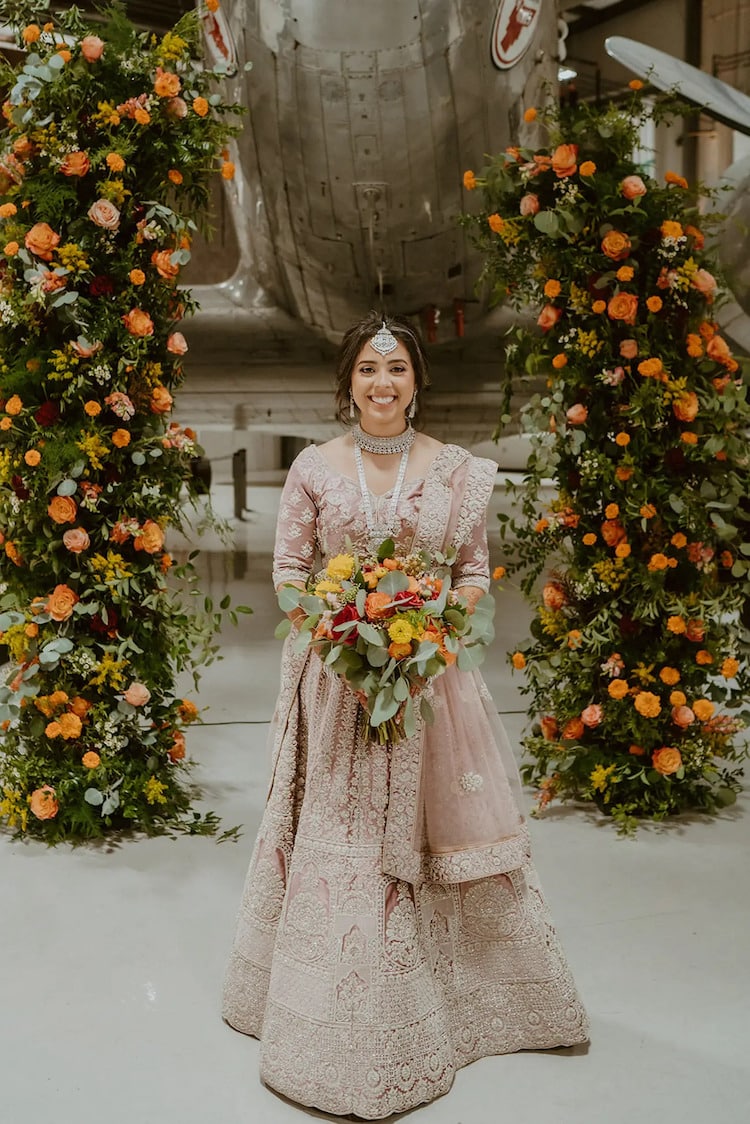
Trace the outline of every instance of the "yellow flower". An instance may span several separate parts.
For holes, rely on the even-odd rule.
[[[388,634],[391,640],[398,644],[405,644],[411,641],[414,636],[414,630],[410,622],[403,618],[397,618],[388,626]]]
[[[164,794],[167,789],[166,784],[157,780],[155,776],[151,776],[143,787],[143,791],[146,797],[147,802],[151,804],[167,804],[167,799]]]
[[[326,572],[329,578],[340,581],[350,579],[354,571],[355,561],[353,556],[349,554],[339,554],[331,559],[328,563],[326,568]]]
[[[615,771],[616,766],[612,765],[605,767],[598,763],[590,775],[590,781],[593,788],[598,791],[604,792],[610,782],[610,779]]]
[[[316,596],[322,596],[327,593],[336,593],[341,592],[341,584],[329,580],[323,579],[316,584],[314,592]]]

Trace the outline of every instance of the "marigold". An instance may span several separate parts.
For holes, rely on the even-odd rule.
[[[597,535],[591,532],[587,532],[583,537],[582,541],[586,546],[590,546],[595,544],[597,540]]]
[[[106,158],[106,164],[110,170],[116,173],[122,172],[126,166],[124,158],[118,153],[114,152],[110,152]]]
[[[605,512],[605,517],[608,519],[615,519],[619,515],[620,511],[619,505],[616,503],[611,503],[606,506]]]
[[[594,175],[597,169],[596,164],[592,161],[584,161],[580,166],[579,170],[580,176],[589,177]]]
[[[31,467],[35,467],[41,462],[41,453],[36,449],[29,449],[24,456],[24,460],[27,465]]]
[[[720,671],[723,678],[731,679],[735,677],[740,667],[739,661],[731,657],[727,657],[723,660]]]
[[[674,707],[684,706],[686,702],[686,696],[681,690],[671,691],[669,698],[670,704]]]
[[[227,160],[223,161],[220,169],[222,178],[226,180],[231,180],[235,177],[236,168],[234,162]]]
[[[12,202],[8,202],[0,205],[0,218],[4,218],[11,217],[17,213],[17,207]]]
[[[21,398],[17,395],[13,394],[7,401],[5,405],[6,413],[11,416],[17,416],[21,412],[23,405]]]
[[[649,519],[654,518],[657,512],[656,507],[652,504],[648,503],[641,506],[640,511],[640,515],[645,519]]]
[[[86,768],[91,769],[97,768],[100,765],[101,761],[99,754],[94,751],[87,751],[82,758],[82,763]]]
[[[523,114],[523,118],[525,122],[530,123],[536,120],[537,116],[537,109],[534,107],[530,107],[525,109]]]
[[[143,285],[147,277],[141,269],[133,268],[129,274],[129,279],[133,285]]]
[[[8,257],[12,257],[16,255],[19,250],[19,243],[15,241],[10,241],[6,243],[3,249],[3,253]]]
[[[629,81],[628,85],[631,90],[635,91],[639,91],[644,87],[644,83],[640,79],[634,78]]]
[[[463,185],[466,190],[474,190],[477,185],[477,180],[475,174],[471,169],[464,172],[463,179]]]
[[[131,438],[129,431],[118,427],[113,433],[111,439],[113,445],[118,448],[124,448],[130,444]]]
[[[650,296],[646,302],[647,307],[653,314],[658,312],[663,308],[663,303],[660,297],[656,296]]]
[[[615,678],[608,685],[607,690],[610,697],[616,700],[619,700],[623,698],[628,694],[629,688],[628,683],[624,680],[620,678]]]
[[[714,659],[712,655],[708,650],[701,649],[696,652],[695,659],[696,663],[703,666],[707,666],[713,663]]]
[[[200,117],[206,117],[209,111],[209,102],[204,98],[200,96],[193,98],[192,107],[195,113]]]
[[[615,548],[615,554],[617,558],[625,558],[631,555],[632,547],[628,542],[620,542]]]
[[[700,336],[691,332],[687,337],[687,352],[689,356],[697,358],[703,356],[704,352]]]
[[[97,417],[101,412],[102,408],[100,404],[93,400],[89,400],[84,405],[84,412],[90,417]]]
[[[636,711],[644,717],[651,718],[657,717],[661,711],[661,703],[657,695],[647,691],[641,691],[635,697],[634,703]]]
[[[607,306],[606,302],[602,300],[595,300],[592,305],[592,312],[596,314],[601,314],[606,310]]]
[[[647,565],[648,571],[660,571],[666,569],[668,566],[668,559],[663,553],[657,552],[652,555]]]
[[[496,233],[500,233],[504,226],[504,222],[500,215],[495,212],[488,217],[488,224],[491,230]]]
[[[631,438],[629,434],[623,431],[619,431],[615,438],[615,442],[618,446],[623,447],[627,446],[630,442]]]
[[[706,722],[713,716],[715,709],[714,703],[704,697],[695,701],[692,705],[692,709],[697,719],[702,722]]]
[[[559,370],[563,368],[567,365],[568,361],[567,356],[563,353],[559,353],[554,356],[552,360],[552,364],[553,368]]]
[[[549,279],[545,282],[544,289],[544,293],[548,298],[553,299],[560,295],[562,288],[560,281],[556,279]]]
[[[567,635],[567,644],[568,648],[575,650],[582,644],[582,632],[577,629],[571,629]]]
[[[172,168],[168,172],[168,179],[175,185],[179,185],[183,183],[183,176],[181,172],[177,169]]]
[[[615,471],[616,479],[621,482],[627,482],[632,476],[634,472],[633,468],[629,466],[618,466]]]
[[[669,170],[665,175],[665,181],[668,185],[672,185],[687,189],[688,185],[688,181],[682,176]]]
[[[391,658],[398,660],[410,656],[412,653],[412,644],[406,641],[401,643],[394,641],[389,644],[388,653]]]
[[[683,617],[678,615],[673,615],[668,618],[667,623],[667,630],[675,634],[684,634],[687,630],[687,625]]]
[[[174,97],[178,95],[181,89],[181,81],[178,75],[174,73],[164,71],[161,67],[157,67],[154,83],[154,92],[160,97]]]
[[[638,372],[644,377],[649,378],[658,378],[664,373],[664,367],[660,358],[650,358],[640,362],[637,368]]]
[[[695,445],[698,443],[698,435],[692,431],[682,431],[680,435],[680,439],[684,444]]]
[[[38,24],[34,23],[31,23],[24,27],[22,34],[23,41],[28,45],[35,43],[40,39],[42,32]]]
[[[526,659],[523,653],[519,651],[517,651],[512,654],[511,660],[512,664],[515,669],[521,670],[526,667]]]
[[[660,679],[668,686],[673,686],[681,680],[680,672],[675,668],[669,666],[665,666],[660,670],[659,675]]]

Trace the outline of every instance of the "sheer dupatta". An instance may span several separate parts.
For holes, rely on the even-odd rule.
[[[421,723],[415,736],[392,746],[389,802],[383,852],[383,872],[414,884],[424,881],[451,883],[469,881],[519,868],[531,858],[528,831],[519,809],[521,787],[514,755],[485,684],[477,672],[461,672],[453,665],[429,687],[435,716],[434,724]],[[454,585],[469,584],[487,587],[489,577],[486,558],[486,512],[497,469],[495,462],[475,458],[455,445],[444,447],[425,486],[413,548],[434,552],[452,545],[458,549],[458,566],[454,568]]]

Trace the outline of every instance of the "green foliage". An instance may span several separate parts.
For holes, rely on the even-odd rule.
[[[200,450],[192,431],[169,419],[187,345],[178,325],[196,306],[189,292],[177,290],[180,269],[189,259],[190,239],[208,198],[209,178],[222,168],[222,148],[237,130],[234,107],[216,91],[221,76],[203,68],[195,13],[161,39],[138,32],[118,7],[103,10],[103,22],[89,27],[78,10],[68,9],[46,28],[47,5],[0,3],[0,18],[18,27],[29,48],[21,66],[9,76],[0,166],[0,532],[0,637],[8,662],[0,692],[0,816],[14,829],[54,841],[79,841],[117,830],[215,832],[217,817],[192,814],[185,776],[185,727],[199,716],[193,703],[174,697],[177,674],[193,672],[216,658],[215,634],[229,605],[196,607],[197,581],[193,565],[174,566],[164,544],[168,527],[183,528],[185,499],[196,496],[191,467]]]
[[[513,657],[514,667],[525,667],[532,713],[540,719],[526,742],[525,780],[539,787],[541,808],[554,798],[592,800],[626,832],[643,816],[659,819],[690,809],[714,812],[735,798],[746,748],[737,743],[750,681],[747,659],[750,580],[750,411],[740,366],[720,332],[714,313],[724,297],[705,237],[720,221],[677,175],[657,184],[631,157],[642,123],[665,107],[650,110],[635,92],[630,105],[543,111],[551,143],[541,150],[508,149],[474,179],[482,194],[481,213],[463,218],[485,255],[483,282],[496,299],[538,308],[538,331],[513,327],[506,346],[506,417],[514,383],[538,385],[523,411],[522,427],[531,437],[532,449],[514,518],[500,522],[522,585],[536,610],[530,638]]]

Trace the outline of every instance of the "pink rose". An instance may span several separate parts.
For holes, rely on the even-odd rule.
[[[638,345],[636,339],[626,339],[621,341],[619,350],[622,357],[628,359],[634,359],[638,354]]]
[[[620,185],[620,190],[622,194],[626,199],[631,200],[637,197],[647,194],[647,189],[641,177],[636,175],[629,175],[623,179]]]
[[[137,681],[133,681],[123,695],[124,699],[132,706],[137,707],[144,705],[150,700],[151,694],[149,690],[144,684]]]
[[[169,116],[177,119],[181,119],[187,116],[188,109],[187,103],[180,97],[176,96],[170,98],[166,103],[166,111]]]
[[[712,296],[715,292],[717,288],[717,283],[714,277],[707,270],[699,269],[692,276],[690,280],[692,286],[702,294],[706,296]]]
[[[108,200],[101,198],[94,202],[87,212],[88,216],[95,224],[104,229],[114,231],[118,229],[120,221],[120,211]]]
[[[176,355],[184,355],[188,349],[188,345],[183,334],[178,331],[170,334],[167,340],[166,348],[169,352]]]
[[[595,727],[601,723],[603,716],[603,712],[602,707],[598,704],[592,704],[583,710],[581,714],[581,720],[585,726],[591,728]]]
[[[105,44],[97,35],[89,35],[80,41],[81,53],[84,59],[88,62],[95,62],[99,60],[103,53]]]
[[[79,357],[87,359],[93,357],[96,353],[102,349],[103,345],[101,341],[97,341],[90,343],[82,336],[70,345],[74,351]]]
[[[576,403],[566,411],[566,416],[567,420],[570,425],[581,425],[586,422],[588,415],[588,410],[584,404]]]
[[[519,208],[521,216],[532,216],[537,214],[540,208],[539,200],[536,194],[530,193],[523,196],[520,202]]]
[[[537,320],[537,323],[543,331],[547,331],[555,325],[562,315],[562,310],[552,305],[545,305],[542,309]]]
[[[90,539],[88,534],[83,528],[68,529],[63,536],[63,542],[66,548],[72,553],[77,554],[87,549],[90,545]]]

